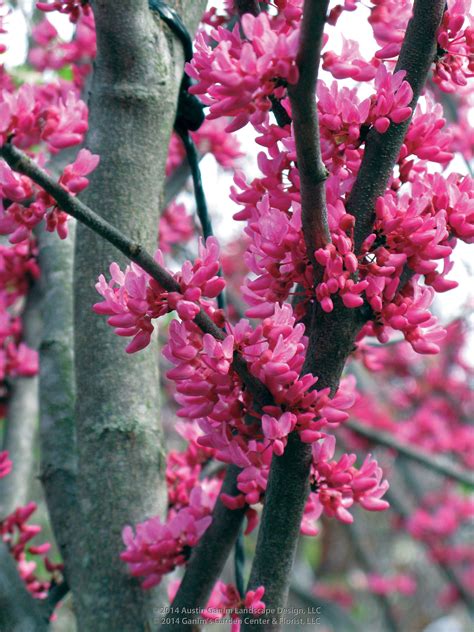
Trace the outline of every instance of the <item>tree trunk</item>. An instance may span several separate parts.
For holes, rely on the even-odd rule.
[[[99,300],[94,285],[100,273],[107,273],[112,260],[125,265],[124,257],[84,227],[78,225],[75,267],[75,360],[77,393],[76,418],[78,454],[78,494],[82,529],[73,570],[69,573],[80,630],[85,632],[138,631],[156,629],[159,618],[156,608],[159,603],[156,591],[143,591],[136,579],[131,578],[119,555],[123,547],[121,532],[124,525],[137,523],[157,514],[164,515],[166,496],[164,480],[165,454],[159,416],[159,385],[156,346],[134,355],[126,355],[124,340],[114,335],[104,319],[92,314],[91,305]],[[174,119],[178,90],[183,70],[183,47],[149,10],[147,1],[117,3],[107,0],[94,3],[98,50],[89,100],[90,127],[86,145],[92,152],[100,155],[100,164],[92,176],[83,200],[123,232],[153,251],[156,247],[159,201],[162,189],[167,149]],[[179,6],[189,26],[196,27],[205,2],[186,2]]]

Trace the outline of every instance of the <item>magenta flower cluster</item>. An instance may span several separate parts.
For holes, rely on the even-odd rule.
[[[421,394],[408,369],[413,352],[430,355],[459,338],[452,328],[443,329],[429,310],[434,295],[457,286],[449,277],[456,241],[474,242],[474,190],[472,178],[446,170],[456,152],[472,159],[474,138],[464,131],[470,105],[465,83],[474,73],[474,38],[468,0],[449,0],[437,37],[438,49],[426,95],[413,111],[413,91],[404,71],[394,69],[412,7],[412,1],[372,0],[368,7],[377,50],[372,59],[364,59],[356,42],[343,39],[341,53],[335,53],[331,34],[323,37],[322,68],[335,78],[364,83],[364,90],[320,78],[316,96],[322,158],[327,171],[326,194],[330,242],[309,255],[302,230],[300,183],[294,135],[288,89],[299,81],[297,58],[303,0],[275,0],[267,13],[245,14],[231,31],[224,26],[236,9],[231,1],[208,11],[195,43],[195,55],[185,69],[194,82],[190,90],[207,106],[207,122],[192,136],[201,154],[212,152],[220,166],[232,170],[241,153],[231,133],[250,123],[257,133],[259,173],[251,177],[236,170],[231,198],[240,207],[233,219],[244,223],[244,237],[235,257],[222,258],[215,237],[199,242],[197,258],[171,273],[177,289],[169,292],[133,262],[123,270],[112,262],[109,281],[101,274],[96,287],[103,300],[93,306],[121,336],[131,339],[125,351],[135,353],[151,344],[157,318],[173,313],[163,354],[170,366],[166,376],[174,389],[180,433],[188,442],[185,451],[170,451],[167,464],[168,512],[164,518],[152,517],[123,531],[122,559],[146,589],[158,584],[167,573],[184,564],[209,525],[222,480],[221,474],[207,477],[205,467],[212,459],[240,467],[236,495],[220,495],[225,507],[246,510],[247,534],[258,524],[258,506],[264,501],[271,460],[284,454],[291,432],[312,447],[311,486],[300,530],[316,536],[321,515],[350,524],[355,503],[370,511],[385,511],[388,485],[376,460],[369,454],[358,467],[355,453],[337,454],[334,433],[352,415],[434,452],[455,452],[463,463],[472,465],[472,433],[433,396],[409,418],[395,422],[365,394],[356,394],[354,378],[344,378],[336,394],[318,386],[318,378],[302,371],[308,343],[302,318],[311,302],[330,314],[337,304],[367,315],[354,352],[370,370],[383,366],[408,384],[396,396],[399,410],[411,409]],[[82,143],[87,129],[87,108],[79,96],[96,51],[93,16],[87,1],[38,2],[40,10],[65,12],[77,26],[75,39],[64,43],[47,18],[34,28],[30,62],[40,71],[73,68],[73,80],[17,88],[2,74],[0,104],[0,144],[11,142],[44,164],[48,155]],[[7,290],[0,292],[0,378],[37,373],[37,355],[24,345],[15,308],[38,273],[32,231],[41,221],[63,238],[67,235],[67,217],[44,190],[0,161],[0,195],[6,202],[0,209],[0,233],[9,235],[11,246],[0,246],[0,275]],[[388,130],[403,124],[409,127],[386,190],[376,200],[372,227],[356,242],[358,225],[347,204],[370,137],[385,141]],[[429,543],[437,559],[466,562],[465,551],[439,545],[433,536],[451,536],[470,513],[461,499],[452,494],[439,510],[432,498],[408,521],[412,535]],[[34,509],[30,504],[0,522],[0,534],[13,552],[25,581],[35,596],[43,596],[48,585],[39,581],[25,553],[44,555],[48,547],[25,547],[38,529],[25,523]],[[162,215],[156,262],[165,268],[165,255],[192,238],[194,223],[183,204],[172,203]],[[217,583],[208,605],[209,621],[214,608],[231,615],[238,630],[238,609],[263,610],[264,586],[240,598],[234,586]],[[100,158],[83,148],[60,176],[59,183],[74,196],[83,191]],[[220,273],[226,262],[236,278],[245,269],[241,293],[247,305],[246,318],[218,309],[216,300],[226,285]],[[426,388],[450,390],[466,406],[467,394],[455,372],[430,370]],[[441,106],[433,100],[437,90],[457,94],[460,119],[453,132],[446,128]],[[237,358],[270,395],[269,403],[259,406],[236,368]],[[391,589],[408,592],[413,589],[401,579],[372,576],[367,582],[372,592],[384,594]],[[171,175],[185,157],[180,139],[172,135],[166,173]],[[408,343],[395,356],[368,343],[371,336],[385,343],[398,334]],[[204,335],[194,321],[203,312],[220,329],[221,336]],[[333,26],[342,12],[358,10],[358,0],[346,0],[331,10],[329,21]],[[0,477],[7,475],[13,465],[4,451],[0,455]],[[358,446],[352,434],[345,432],[350,448]],[[276,124],[275,109],[283,120]]]

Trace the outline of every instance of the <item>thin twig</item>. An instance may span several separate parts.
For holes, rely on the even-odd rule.
[[[186,572],[172,603],[172,612],[176,613],[178,621],[168,625],[164,624],[161,628],[161,632],[181,632],[189,629],[191,625],[186,623],[185,610],[192,604],[193,609],[205,607],[214,584],[224,564],[227,559],[237,537],[246,511],[246,507],[234,510],[228,510],[222,503],[219,496],[216,502],[212,522],[193,551]],[[223,484],[222,492],[234,496],[239,493],[237,486],[237,476],[240,470],[235,465],[229,465]]]
[[[171,175],[166,178],[164,189],[164,202],[161,211],[165,209],[181,191],[184,187],[191,173],[191,169],[187,160],[183,160],[179,166],[175,169]],[[201,161],[204,156],[203,154],[198,154],[198,160]]]
[[[190,167],[193,183],[197,214],[200,222],[204,240],[214,235],[211,218],[209,212],[203,186],[201,171],[199,167],[199,156],[194,142],[188,130],[179,128],[175,128],[182,141],[186,152],[188,163]],[[225,309],[224,289],[216,298],[219,309]],[[222,277],[222,268],[220,267],[217,274]]]
[[[447,563],[437,558],[437,556],[433,556],[433,560],[448,583],[452,584],[458,593],[460,598],[466,606],[472,616],[474,612],[474,606],[472,597],[451,566]],[[390,488],[385,496],[390,505],[390,509],[396,513],[405,522],[410,518],[410,512],[407,508],[394,493]],[[430,542],[421,539],[420,542],[428,552],[432,549]],[[417,500],[417,507],[419,504],[419,500]]]
[[[197,214],[201,225],[203,236],[205,240],[214,234],[209,214],[203,187],[201,173],[199,167],[199,159],[195,144],[187,130],[178,129],[177,131],[183,143],[192,175]]]
[[[362,537],[355,524],[349,524],[347,529],[352,545],[352,547],[358,560],[364,571],[368,574],[374,573],[376,569],[375,564],[366,547]],[[390,632],[397,632],[399,629],[398,622],[388,595],[382,594],[373,595],[380,606],[385,620],[385,629]]]
[[[315,94],[319,68],[323,33],[329,1],[305,0],[303,18],[301,27],[300,44],[297,60],[299,78],[297,84],[288,86],[288,94],[290,99],[300,184],[302,215],[302,227],[309,259],[316,268],[314,252],[331,241],[327,218],[325,183],[328,173],[322,161],[321,154],[318,117]]]
[[[115,247],[132,261],[136,263],[153,278],[168,292],[180,292],[180,286],[167,270],[158,264],[142,245],[130,239],[78,199],[70,195],[68,191],[55,181],[29,157],[11,143],[7,143],[0,148],[0,155],[9,165],[12,169],[29,177],[53,197],[61,209],[82,223]],[[236,351],[232,366],[256,401],[262,405],[272,403],[272,398],[267,388],[251,374],[245,361]],[[194,320],[204,333],[208,333],[218,340],[223,340],[225,336],[223,332],[202,309]]]
[[[256,16],[260,13],[260,9],[259,5],[258,0],[235,0],[235,6],[240,16],[246,13],[249,13]]]
[[[458,482],[470,487],[474,487],[474,475],[468,471],[444,459],[432,454],[427,453],[406,443],[401,441],[389,433],[375,429],[352,419],[344,423],[344,427],[348,428],[358,434],[376,443],[395,450],[405,457],[420,464],[425,467],[447,478]]]

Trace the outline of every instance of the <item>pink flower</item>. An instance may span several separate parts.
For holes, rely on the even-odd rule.
[[[230,615],[233,621],[231,628],[232,632],[238,632],[240,629],[240,623],[239,612],[243,610],[257,615],[265,612],[265,605],[262,600],[265,590],[263,586],[259,586],[255,591],[248,591],[242,599],[236,588],[231,584],[225,584],[220,580],[216,582],[206,607],[201,613],[204,618],[212,622],[216,622],[221,620]]]
[[[7,451],[4,451],[0,452],[0,479],[8,475],[12,469],[12,463],[10,459],[9,460],[9,455]]]
[[[45,142],[48,149],[54,153],[63,148],[81,143],[88,128],[88,112],[87,107],[83,101],[79,99],[75,92],[60,85],[52,85],[45,87],[24,84],[15,92],[3,91],[0,97],[0,138],[3,144],[11,136],[17,146],[25,149],[40,142]]]
[[[151,321],[175,309],[183,320],[192,320],[199,313],[202,303],[199,302],[205,297],[213,299],[222,291],[225,283],[217,274],[219,269],[219,247],[214,237],[209,237],[205,246],[200,242],[199,255],[194,264],[186,260],[180,272],[173,275],[180,286],[181,291],[167,292],[153,279],[138,266],[132,262],[123,273],[115,262],[110,266],[111,280],[107,283],[104,276],[100,276],[96,288],[105,300],[93,306],[94,311],[99,314],[109,315],[108,323],[115,328],[117,335],[134,337],[126,349],[129,354],[142,349],[149,344],[154,327]],[[158,249],[154,258],[163,266],[163,255]]]
[[[337,461],[331,461],[335,450],[335,436],[327,436],[322,442],[313,444],[312,487],[311,487],[314,500],[322,505],[324,513],[345,523],[353,523],[353,518],[348,510],[355,501],[365,509],[371,511],[382,511],[388,508],[389,503],[381,499],[389,487],[387,480],[382,481],[382,471],[375,460],[368,454],[360,469],[353,467],[357,456],[345,454]]]
[[[196,545],[212,520],[210,515],[218,493],[218,488],[214,485],[205,487],[204,482],[202,486],[193,488],[189,497],[189,505],[177,510],[172,510],[166,523],[162,523],[159,517],[151,518],[135,526],[135,533],[129,525],[125,527],[122,534],[126,549],[120,555],[121,559],[128,564],[132,576],[143,577],[142,587],[148,589],[160,583],[163,576],[186,562],[190,553],[190,549]]]
[[[194,230],[193,219],[188,213],[184,204],[180,204],[173,202],[160,214],[159,231],[159,248],[165,254],[171,252],[173,246],[177,244],[182,245],[189,241],[194,236]]]
[[[438,52],[433,79],[444,92],[455,92],[459,86],[466,86],[468,78],[474,77],[474,22],[470,13],[471,4],[470,0],[455,0],[447,5],[447,9],[444,13],[442,22],[437,34]],[[465,25],[466,16],[469,20],[469,26]]]
[[[284,91],[276,86],[277,80],[283,80],[291,84],[296,83],[298,75],[295,61],[298,44],[298,30],[293,26],[297,16],[284,10],[275,17],[271,17],[264,11],[257,17],[247,13],[242,17],[242,27],[246,40],[241,39],[238,25],[230,32],[221,26],[213,30],[210,37],[218,43],[213,49],[209,47],[203,34],[198,34],[196,41],[196,50],[192,60],[186,67],[186,71],[198,83],[189,90],[195,94],[200,95],[205,104],[210,106],[209,119],[225,116],[232,116],[235,120],[227,126],[226,131],[234,131],[245,125],[250,120],[254,125],[263,122],[271,106],[270,95],[280,96]]]
[[[450,150],[450,145],[452,141],[450,129],[446,127],[446,122],[443,116],[443,110],[442,105],[433,103],[431,99],[426,96],[426,104],[424,113],[420,102],[416,107],[414,115],[404,140],[400,158],[408,162],[406,157],[414,155],[423,160],[428,160],[445,164],[452,160],[453,156]]]
[[[335,79],[351,78],[357,81],[370,81],[375,77],[377,68],[380,64],[379,60],[375,59],[370,62],[365,61],[360,54],[358,43],[352,40],[348,40],[342,37],[342,50],[339,55],[331,51],[325,52],[322,56],[323,62],[322,67],[330,72]]]
[[[50,544],[46,542],[40,545],[31,545],[31,540],[42,531],[39,525],[29,524],[28,520],[37,508],[36,503],[30,502],[26,506],[20,507],[0,521],[0,538],[7,546],[17,565],[19,574],[32,596],[38,599],[44,599],[47,595],[53,579],[58,582],[58,571],[62,570],[62,565],[53,563],[48,559],[47,554],[50,549]],[[43,570],[39,571],[36,556],[41,557],[40,562]],[[1,454],[0,456],[0,470],[1,468]]]
[[[41,139],[45,141],[52,152],[76,145],[81,143],[88,128],[88,112],[86,104],[81,100],[77,98],[73,92],[69,92],[65,101],[59,101],[56,105],[52,105],[43,111],[42,116],[43,117],[42,124]],[[78,153],[85,152],[91,156],[89,151],[84,149]],[[89,170],[92,171],[98,163],[98,156],[97,163]]]
[[[411,116],[412,110],[409,106],[413,97],[413,92],[409,83],[404,81],[405,71],[399,71],[394,74],[389,73],[383,63],[378,69],[375,78],[375,85],[377,92],[372,104],[370,114],[370,118],[376,130],[380,133],[384,133],[388,128],[392,122],[398,124],[406,120]]]
[[[278,420],[268,415],[262,415],[262,427],[265,437],[271,440],[273,452],[279,457],[283,454],[287,436],[293,429],[296,423],[296,417],[290,413],[284,413]]]
[[[394,592],[397,592],[403,595],[413,595],[417,589],[416,581],[410,576],[405,574],[397,574],[389,576],[384,576],[373,573],[368,575],[367,576],[367,588],[373,593],[379,595],[387,595]]]
[[[16,244],[30,238],[32,229],[46,218],[46,227],[50,232],[57,231],[61,239],[67,238],[67,227],[68,215],[58,208],[54,199],[38,187],[34,188],[29,178],[15,174],[3,161],[0,165],[0,187],[3,197],[15,201],[6,209],[0,204],[0,234],[9,234],[10,243]],[[64,171],[58,182],[70,191],[73,196],[88,187],[88,179],[84,176],[89,174],[98,165],[99,157],[92,154],[87,149],[81,149],[74,163],[65,167]],[[33,196],[35,200],[27,206],[20,203]]]
[[[79,0],[55,0],[52,2],[37,2],[36,7],[40,10],[47,12],[56,11],[63,13],[68,14],[70,21],[74,23],[78,20],[82,13],[88,15],[90,11],[90,6],[87,1]]]
[[[372,0],[371,14],[369,18],[369,23],[371,24],[376,41],[382,48],[376,53],[376,57],[383,59],[398,56],[405,33],[408,22],[412,15],[412,4],[411,0]]]
[[[89,183],[85,176],[91,173],[98,165],[100,157],[91,153],[88,149],[81,149],[73,163],[65,167],[64,171],[60,178],[59,182],[73,194],[78,194],[87,187]]]

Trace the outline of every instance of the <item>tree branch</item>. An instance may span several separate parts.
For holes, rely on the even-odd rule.
[[[78,395],[75,407],[78,461],[78,497],[81,509],[81,521],[88,525],[79,535],[73,571],[68,577],[80,629],[102,632],[117,628],[124,632],[156,628],[156,608],[166,601],[163,587],[144,591],[118,556],[124,546],[121,533],[124,525],[140,522],[152,516],[164,516],[166,510],[165,449],[160,421],[161,408],[157,353],[153,346],[135,355],[124,354],[122,341],[111,333],[105,319],[97,319],[90,307],[97,296],[94,286],[98,273],[106,269],[114,257],[122,266],[126,259],[115,251],[108,242],[78,225],[74,266],[75,352],[75,374]],[[100,163],[91,175],[89,187],[81,196],[97,213],[124,234],[133,236],[141,244],[136,250],[155,249],[159,211],[159,204],[165,173],[166,151],[176,114],[177,97],[182,78],[184,57],[182,44],[150,8],[147,0],[121,2],[119,11],[115,0],[97,0],[93,3],[98,49],[89,96],[89,130],[86,142],[89,149],[100,156]],[[190,30],[197,24],[205,1],[176,0],[175,4]]]
[[[80,200],[70,195],[61,185],[56,182],[28,156],[11,144],[5,144],[0,150],[0,155],[9,165],[12,169],[29,177],[54,198],[60,208],[89,228],[124,254],[127,258],[136,263],[162,286],[168,292],[180,292],[180,286],[171,275],[161,266],[154,259],[145,249],[142,245],[129,238],[96,213]],[[256,401],[263,405],[269,404],[273,401],[271,395],[266,387],[258,379],[251,375],[246,363],[239,354],[235,352],[232,366],[244,383]],[[223,340],[226,335],[222,332],[202,309],[194,321],[204,333],[208,333],[219,340]]]
[[[434,556],[434,561],[447,582],[453,585],[458,593],[462,601],[471,614],[474,614],[474,607],[471,595],[464,585],[460,580],[450,565]],[[394,493],[391,489],[388,489],[386,496],[392,510],[401,517],[404,523],[410,518],[410,512],[407,508]],[[421,540],[420,543],[429,552],[431,548],[428,542]],[[417,506],[421,503],[417,494],[415,494]]]
[[[284,454],[280,457],[273,456],[258,537],[256,553],[247,590],[253,590],[260,585],[265,585],[264,601],[268,609],[282,607],[286,602],[291,574],[304,507],[309,489],[309,475],[311,459],[311,446],[300,441],[296,433],[290,435]],[[302,374],[311,373],[318,376],[317,389],[330,388],[334,396],[347,358],[353,348],[355,338],[363,322],[356,310],[345,309],[339,298],[330,314],[323,312],[318,303],[313,304],[309,343]],[[279,630],[280,626],[262,626],[257,618],[242,626],[244,630]]]
[[[50,588],[47,596],[45,600],[41,602],[41,607],[44,614],[45,619],[49,621],[57,606],[66,596],[69,592],[69,587],[68,582],[64,580],[59,584],[53,583]]]
[[[257,17],[260,12],[260,8],[259,5],[258,0],[235,0],[235,6],[240,16],[246,13],[249,13]]]
[[[297,85],[288,85],[288,94],[290,99],[300,184],[302,213],[302,226],[308,257],[316,270],[317,265],[313,253],[331,241],[327,218],[325,183],[328,173],[324,166],[321,155],[318,116],[315,96],[323,34],[329,0],[305,0],[300,37],[300,44],[297,60],[299,75]]]
[[[283,457],[273,457],[255,554],[248,590],[263,584],[265,588],[264,600],[267,608],[281,608],[286,602],[291,569],[296,549],[297,539],[308,488],[310,457],[310,448],[295,437],[288,444]],[[334,302],[334,310],[327,315],[316,302],[312,307],[308,349],[302,373],[311,373],[319,378],[316,386],[318,390],[329,386],[333,395],[337,389],[346,360],[353,349],[355,338],[364,321],[358,310],[345,308],[338,297]],[[357,185],[360,190],[362,184],[369,187],[372,198],[357,193],[352,196],[351,212],[360,218],[358,232],[366,237],[372,226],[372,212],[377,194],[383,192],[398,155],[407,126],[398,131],[389,147],[385,146],[387,136],[383,135],[383,143],[378,139],[368,141]],[[414,17],[410,22],[402,49],[401,59],[406,69],[411,68],[407,78],[414,83],[414,106],[424,83],[432,59],[436,30],[442,16],[441,1],[416,0]],[[280,626],[263,626],[257,618],[242,626],[245,632],[260,630],[277,630]],[[284,491],[289,483],[294,493],[286,496]],[[294,533],[294,540],[286,537],[287,532]],[[292,459],[286,459],[286,453],[291,450]],[[283,525],[280,515],[287,517]],[[365,224],[361,230],[360,225],[364,220]],[[385,167],[380,169],[379,162]],[[305,198],[302,191],[302,203]],[[311,199],[305,203],[312,204]]]
[[[177,593],[172,603],[173,612],[177,613],[177,618],[182,620],[185,608],[205,608],[213,587],[231,551],[240,529],[247,507],[234,510],[227,509],[218,497],[212,516],[212,522],[193,551],[184,576]],[[240,470],[232,464],[228,468],[221,492],[234,496],[239,493],[237,486],[237,476]],[[161,627],[162,632],[171,631],[177,632],[184,631],[190,628],[190,624],[177,622],[172,625],[165,625]]]
[[[363,569],[368,574],[373,573],[376,568],[375,564],[368,552],[362,535],[354,523],[346,525],[355,555]],[[380,606],[385,622],[385,629],[389,632],[398,632],[399,626],[389,596],[384,594],[378,594],[373,596]],[[367,533],[365,538],[367,542]]]
[[[7,450],[13,463],[13,468],[10,475],[0,480],[0,518],[10,514],[16,507],[26,504],[33,475],[35,459],[35,452],[34,448],[37,435],[38,419],[38,376],[29,377],[17,377],[12,379],[11,388],[8,399],[6,419],[6,429],[3,448]],[[39,327],[40,323],[38,305],[39,294],[36,281],[30,288],[22,315],[23,342],[33,349],[38,349]]]
[[[76,440],[74,419],[75,391],[73,339],[73,297],[72,286],[75,224],[71,222],[69,226],[70,234],[68,240],[60,240],[57,235],[43,230],[38,231],[39,261],[41,272],[40,289],[42,294],[41,309],[43,328],[40,350],[40,415],[41,479],[44,489],[51,523],[60,552],[65,564],[64,575],[68,574],[77,534],[79,515],[76,484],[77,468]]]
[[[470,472],[452,463],[445,459],[432,454],[427,453],[406,443],[401,441],[387,432],[381,431],[360,423],[352,419],[344,423],[344,427],[378,444],[397,451],[403,456],[422,465],[426,468],[431,470],[450,479],[474,488],[474,475]]]
[[[369,132],[366,142],[362,164],[346,204],[346,211],[355,216],[356,220],[354,236],[356,253],[360,252],[361,244],[372,231],[373,215],[376,199],[384,193],[400,150],[412,117],[400,124],[392,124],[383,135],[373,129]],[[429,70],[435,58],[436,44],[436,32],[441,22],[445,7],[445,0],[415,0],[413,17],[410,19],[395,71],[406,70],[406,79],[412,85],[413,97],[410,107],[414,110],[427,78]]]
[[[13,169],[28,176],[55,199],[59,207],[113,245],[131,260],[138,264],[164,287],[168,291],[179,291],[179,285],[167,271],[159,265],[143,247],[125,236],[108,222],[98,215],[82,202],[72,196],[22,152],[9,143],[0,148],[0,154]],[[205,534],[202,539],[203,545],[189,562],[190,578],[183,583],[183,596],[178,597],[184,603],[184,596],[191,601],[186,602],[186,607],[193,607],[196,599],[201,600],[204,576],[211,584],[211,589],[214,584],[237,535],[244,516],[244,512],[227,510],[218,500],[216,507],[210,535]],[[252,395],[257,406],[261,407],[273,401],[270,393],[263,383],[251,375],[247,364],[236,351],[232,365]],[[224,339],[224,334],[202,310],[194,320],[204,333],[209,333],[219,340]],[[224,556],[216,555],[215,564],[210,564],[210,542],[218,538],[223,538],[229,543]],[[235,491],[238,469],[230,468],[226,485]]]

